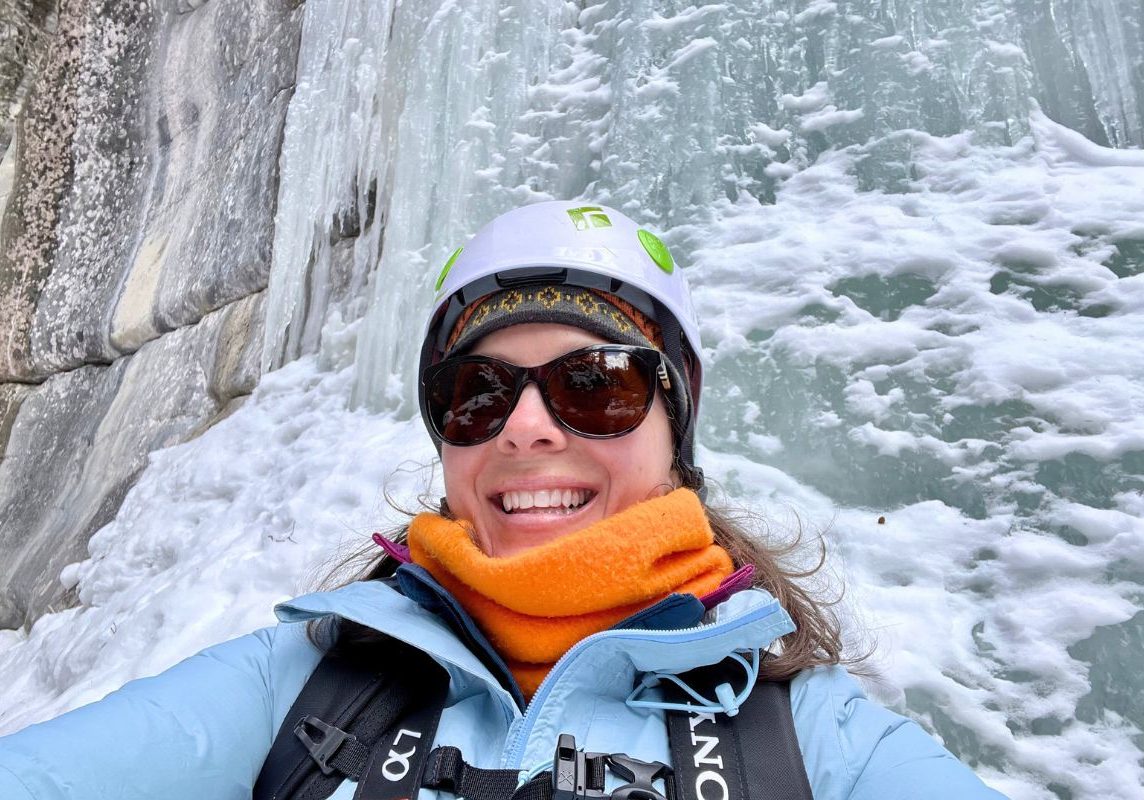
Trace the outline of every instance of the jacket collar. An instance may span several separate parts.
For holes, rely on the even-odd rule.
[[[454,632],[494,675],[499,676],[501,684],[512,693],[521,709],[525,707],[525,699],[509,668],[470,615],[453,595],[446,590],[424,567],[407,563],[398,568],[393,579],[400,592],[444,620]],[[672,594],[655,604],[619,622],[614,628],[630,630],[673,630],[698,625],[707,611],[702,601],[689,594]]]
[[[584,668],[604,658],[640,672],[669,670],[679,672],[717,662],[734,651],[766,648],[778,637],[795,630],[790,618],[769,593],[756,589],[736,593],[707,614],[702,621],[702,604],[688,595],[673,595],[628,619],[615,628],[594,635],[574,646],[558,665],[561,673],[575,675],[578,682],[593,682],[592,671]],[[503,682],[507,669],[458,604],[420,568],[400,580],[403,590],[411,589],[417,600],[380,581],[358,582],[332,591],[308,594],[276,606],[275,611],[281,622],[303,622],[331,615],[341,616],[417,647],[448,668],[461,671],[487,684],[504,702],[522,708],[520,692],[511,681]],[[598,688],[611,693],[606,683]]]
[[[400,592],[445,621],[473,654],[477,656],[493,675],[497,676],[501,685],[510,692],[519,707],[524,708],[526,699],[507,665],[472,618],[455,597],[451,594],[424,568],[413,564],[406,564],[398,568],[394,577],[396,585]]]

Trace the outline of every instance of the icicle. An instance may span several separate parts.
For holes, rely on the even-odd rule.
[[[263,371],[274,369],[302,354],[318,351],[322,326],[336,308],[338,317],[357,317],[369,271],[377,260],[384,220],[377,199],[385,168],[385,53],[394,11],[395,0],[362,3],[351,0],[310,0],[306,7],[296,89],[290,105],[283,141],[273,257],[268,296]]]

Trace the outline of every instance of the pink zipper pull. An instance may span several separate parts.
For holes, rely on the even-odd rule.
[[[392,558],[402,563],[411,563],[411,558],[409,549],[406,545],[391,541],[380,533],[375,532],[372,537],[373,541],[381,548]]]
[[[752,586],[755,567],[748,563],[723,580],[718,588],[699,599],[705,608],[709,610],[736,593]]]

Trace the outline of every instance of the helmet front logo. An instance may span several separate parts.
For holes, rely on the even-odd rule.
[[[600,207],[582,207],[566,211],[578,231],[586,231],[592,228],[604,228],[611,227],[611,221]]]

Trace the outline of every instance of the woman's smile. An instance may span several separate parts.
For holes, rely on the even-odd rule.
[[[557,488],[552,489],[520,490],[511,490],[498,493],[493,501],[499,501],[505,513],[518,515],[530,512],[534,513],[547,512],[569,514],[584,508],[597,494],[592,490],[581,488]]]

